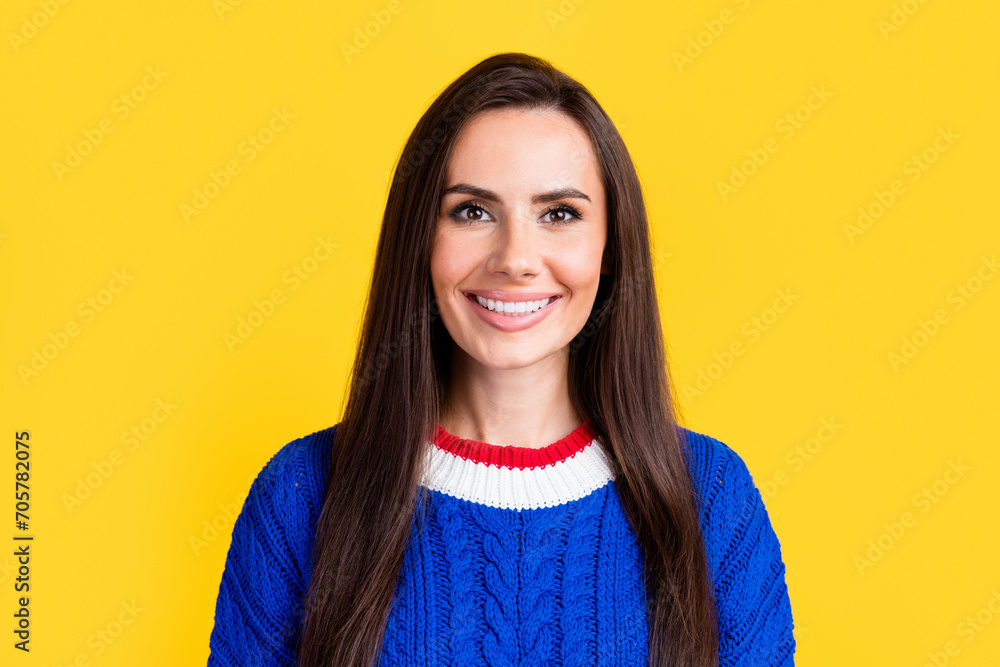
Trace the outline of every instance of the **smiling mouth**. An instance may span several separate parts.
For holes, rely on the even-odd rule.
[[[465,297],[478,304],[482,308],[507,317],[515,317],[527,315],[535,312],[550,305],[561,297],[557,295],[536,300],[520,301],[500,301],[492,299],[488,299],[468,292]]]

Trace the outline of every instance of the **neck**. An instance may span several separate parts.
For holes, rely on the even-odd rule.
[[[529,448],[541,448],[564,437],[580,425],[583,420],[571,403],[568,384],[568,348],[527,367],[506,369],[497,369],[483,366],[455,345],[449,391],[437,422],[450,433],[458,437],[501,445],[512,444]]]

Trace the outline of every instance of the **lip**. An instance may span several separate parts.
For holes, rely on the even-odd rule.
[[[463,292],[466,296],[473,294],[489,299],[497,300],[505,302],[511,301],[515,302],[520,301],[527,301],[538,300],[551,297],[557,297],[561,295],[554,293],[530,292],[519,292],[496,290],[472,290]]]
[[[561,299],[561,295],[548,295],[543,293],[524,293],[493,291],[483,292],[477,291],[475,292],[465,292],[465,299],[484,321],[494,327],[506,332],[515,332],[529,328],[541,321],[550,313]],[[553,297],[548,304],[530,314],[517,316],[500,315],[479,305],[476,300],[474,294],[496,300],[504,301],[506,299],[486,296],[488,294],[503,294],[508,295],[507,301],[519,301],[543,299],[549,296]],[[511,298],[515,293],[519,298]],[[540,296],[531,296],[535,294]]]

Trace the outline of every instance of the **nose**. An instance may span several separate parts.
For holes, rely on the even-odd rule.
[[[541,272],[541,241],[533,219],[526,217],[512,217],[499,225],[496,242],[487,267],[492,273],[501,274],[515,280],[533,277]]]

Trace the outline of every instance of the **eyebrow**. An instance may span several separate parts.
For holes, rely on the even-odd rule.
[[[574,188],[566,187],[535,195],[532,199],[533,204],[545,203],[566,198],[583,199],[590,202],[590,197]],[[487,189],[464,183],[460,183],[446,189],[442,195],[457,193],[473,195],[481,199],[499,203],[501,198],[495,193]]]

